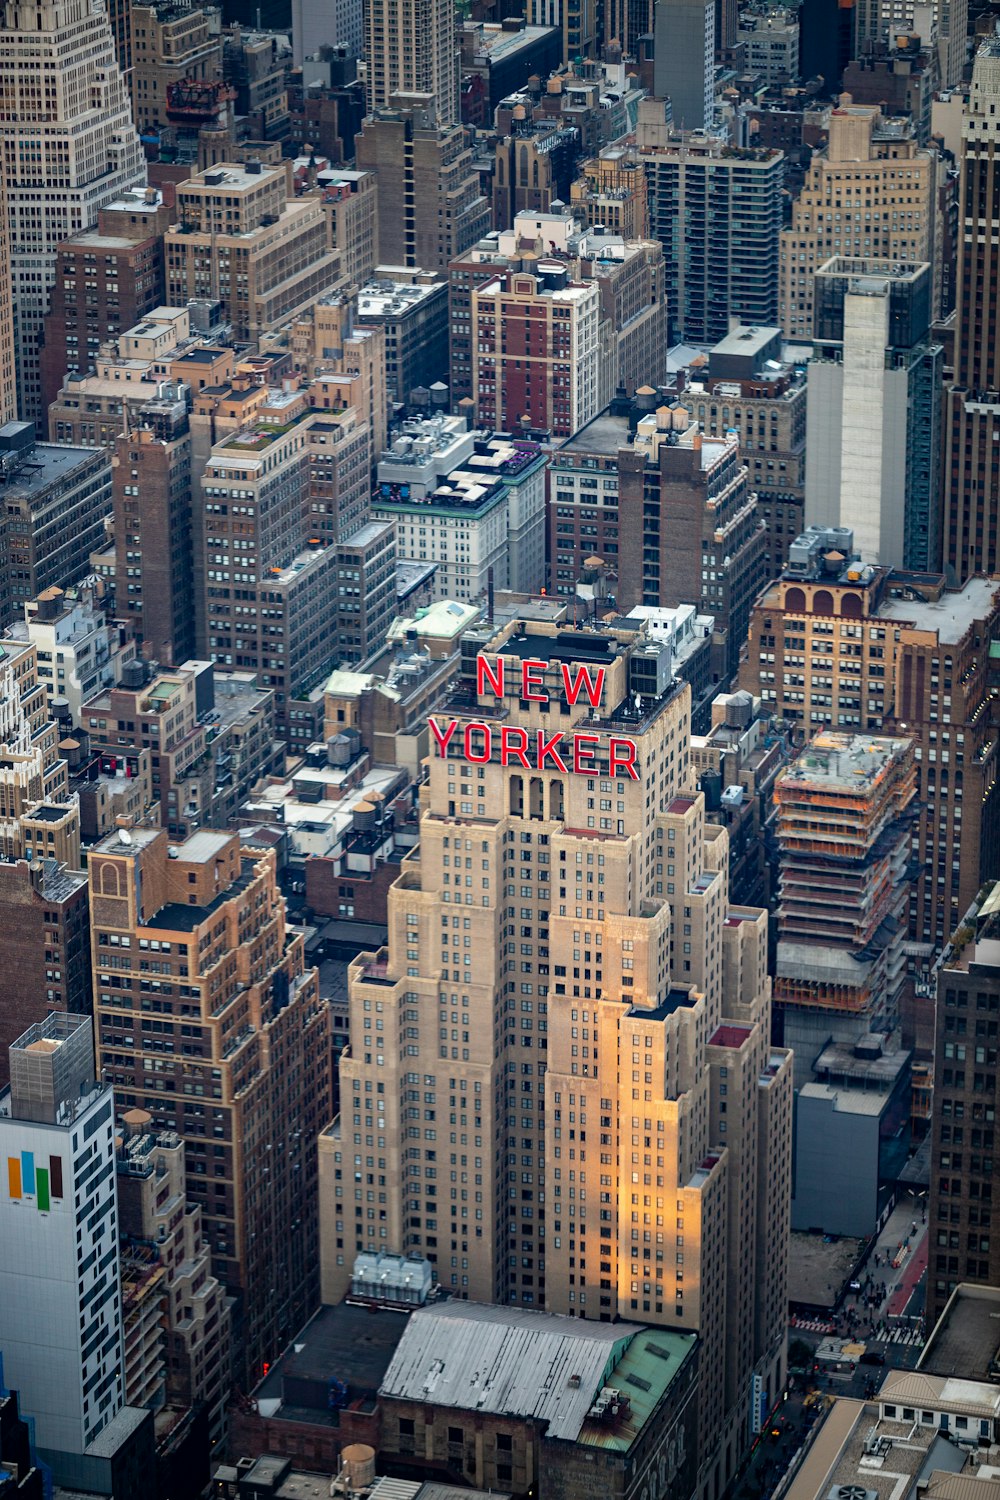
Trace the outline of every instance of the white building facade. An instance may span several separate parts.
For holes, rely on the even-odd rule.
[[[22,1411],[34,1418],[39,1452],[59,1473],[61,1455],[82,1456],[124,1406],[124,1346],[118,1258],[118,1231],[112,1089],[94,1081],[92,1022],[88,1017],[53,1013],[24,1033],[10,1048],[11,1084],[0,1096],[0,1245],[0,1339],[6,1385],[19,1391]]]

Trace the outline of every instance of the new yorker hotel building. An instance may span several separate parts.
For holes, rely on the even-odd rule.
[[[728,905],[727,833],[707,824],[688,769],[690,688],[669,678],[669,652],[643,634],[516,623],[467,634],[453,696],[435,716],[419,843],[388,895],[388,948],[355,960],[350,971],[350,1047],[341,1064],[342,1114],[320,1138],[323,1298],[342,1296],[358,1252],[382,1249],[425,1254],[454,1295],[609,1321],[617,1316],[700,1333],[703,1409],[714,1412],[700,1442],[701,1493],[716,1496],[730,1479],[744,1443],[753,1375],[774,1395],[783,1374],[791,1088],[788,1054],[770,1046],[765,912]]]

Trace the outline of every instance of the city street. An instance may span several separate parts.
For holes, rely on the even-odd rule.
[[[730,1500],[769,1500],[824,1410],[825,1400],[839,1396],[868,1400],[876,1394],[888,1369],[914,1369],[923,1345],[922,1317],[929,1236],[920,1199],[912,1195],[896,1206],[857,1274],[861,1289],[847,1292],[831,1320],[837,1332],[826,1335],[792,1325],[789,1341],[800,1340],[826,1355],[807,1382],[811,1390],[793,1390],[776,1410],[732,1492]],[[882,1357],[883,1363],[861,1363],[862,1354]],[[829,1358],[843,1350],[841,1358]]]

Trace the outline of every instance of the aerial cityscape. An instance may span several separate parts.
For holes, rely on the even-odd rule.
[[[66,0],[5,0],[0,37],[0,1500],[1000,1500],[1000,1229],[991,1222],[1000,1035],[1000,0]]]

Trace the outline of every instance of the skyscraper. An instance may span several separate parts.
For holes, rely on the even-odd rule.
[[[912,741],[827,732],[816,736],[792,765],[778,776],[774,794],[778,809],[777,835],[781,853],[775,998],[784,1041],[794,1050],[796,1087],[811,1081],[814,1061],[828,1041],[851,1043],[867,1032],[894,1032],[899,1023],[898,1002],[904,979],[910,824],[916,813],[917,770]]]
[[[479,351],[473,363],[473,395],[483,426],[501,431],[515,429],[521,420],[567,439],[598,412],[601,350],[598,340],[600,297],[597,282],[574,281],[563,262],[543,260],[536,263],[536,274],[504,271],[472,292],[471,328]]]
[[[657,412],[644,414],[618,453],[619,605],[624,611],[639,605],[672,606],[694,602],[703,613],[713,616],[723,645],[715,669],[728,680],[737,670],[754,599],[767,579],[765,530],[735,436],[708,437],[683,407],[661,407]]]
[[[0,425],[12,420],[17,417],[17,395],[11,274],[10,265],[8,215],[6,189],[2,167],[0,162]]]
[[[108,1457],[111,1434],[131,1425],[126,1416],[145,1418],[151,1436],[152,1416],[125,1408],[123,1327],[118,1265],[118,1232],[114,1161],[114,1119],[111,1087],[95,1081],[92,1024],[88,1017],[54,1013],[25,1032],[10,1048],[10,1086],[0,1096],[0,1149],[5,1165],[0,1203],[0,1229],[5,1250],[0,1261],[0,1347],[3,1351],[5,1381],[18,1390],[24,1413],[34,1418],[40,1456],[52,1466],[57,1481],[68,1485],[83,1472],[93,1477],[85,1460],[100,1434]]]
[[[946,400],[944,560],[958,582],[977,572],[995,573],[1000,565],[997,534],[1000,517],[1000,476],[997,471],[994,434],[1000,415],[1000,243],[993,226],[1000,213],[1000,33],[984,40],[975,59],[970,97],[964,113],[962,130],[954,381]]]
[[[341,1063],[342,1113],[324,1142],[324,1285],[347,1287],[357,1252],[385,1249],[424,1253],[454,1296],[540,1308],[598,1321],[633,1318],[698,1333],[702,1341],[702,1492],[720,1494],[732,1476],[746,1437],[753,1376],[773,1395],[783,1374],[792,1071],[787,1053],[770,1047],[765,912],[729,906],[726,831],[706,825],[703,798],[689,789],[689,687],[671,678],[670,645],[641,633],[515,625],[466,634],[454,694],[436,720],[418,860],[407,859],[389,895],[389,948],[363,956],[350,968],[351,1046]]]
[[[165,386],[163,395],[138,407],[127,430],[116,440],[113,472],[116,573],[115,587],[117,611],[155,659],[168,666],[186,661],[194,652],[196,607],[193,590],[192,471],[190,428],[185,398],[177,386]]]
[[[780,232],[779,320],[789,340],[810,340],[813,335],[813,286],[816,270],[833,256],[875,257],[888,261],[930,262],[934,268],[934,308],[940,274],[936,253],[936,155],[920,149],[910,123],[904,120],[885,120],[878,108],[855,105],[846,100],[831,112],[827,152],[813,156],[803,188],[793,206],[791,225]],[[853,206],[848,210],[843,203],[848,196]]]
[[[991,713],[989,642],[996,636],[1000,617],[1000,589],[994,580],[971,578],[960,591],[945,591],[942,576],[899,573],[863,564],[855,554],[850,532],[813,530],[794,541],[782,576],[761,594],[752,611],[748,649],[741,675],[742,685],[762,697],[776,718],[790,722],[804,738],[824,727],[904,734],[916,742],[920,764],[920,813],[912,833],[912,853],[926,877],[911,883],[909,920],[911,955],[926,963],[956,928],[981,884],[1000,863],[1000,788],[997,781],[998,743]],[[832,650],[835,636],[844,650]]]
[[[780,150],[735,148],[722,137],[656,128],[661,141],[641,153],[648,176],[650,234],[663,245],[671,342],[716,343],[727,336],[733,316],[748,326],[772,326],[777,322],[784,158]]]
[[[805,473],[805,520],[810,525],[851,528],[863,561],[930,572],[940,565],[941,398],[944,351],[930,336],[932,276],[928,264],[837,256],[816,271],[813,357],[808,366],[808,432]]]
[[[800,73],[805,81],[820,76],[824,82],[823,94],[832,95],[839,89],[843,73],[853,53],[855,26],[855,0],[805,0],[800,9]]]
[[[685,130],[710,129],[714,121],[716,0],[656,0],[654,11],[654,93],[659,98],[669,98],[672,106],[672,119],[677,127]]]
[[[333,291],[340,280],[339,255],[327,248],[325,216],[316,196],[289,200],[284,166],[251,161],[244,164],[220,163],[178,185],[176,192],[178,222],[165,234],[166,292],[172,306],[184,307],[191,298],[218,299],[237,339],[252,344],[280,320],[303,311],[322,294]]]
[[[458,119],[458,55],[453,6],[449,0],[367,0],[364,19],[364,39],[369,112],[392,107],[398,95],[419,99],[438,126],[449,126]]]
[[[357,165],[376,171],[378,199],[378,262],[441,271],[482,236],[489,228],[489,211],[459,119],[458,60],[453,8],[449,0],[366,0],[364,23],[369,115],[357,140]]]
[[[1000,886],[995,886],[983,899],[977,899],[949,943],[937,973],[937,992],[929,1215],[930,1248],[927,1281],[927,1327],[932,1328],[958,1283],[973,1282],[995,1287],[1000,1279],[1000,1244],[991,1229],[995,1129],[998,1078],[997,1019],[1000,1004]]]
[[[145,161],[131,115],[128,91],[117,63],[108,13],[93,0],[6,0],[0,38],[0,141],[7,200],[19,410],[23,419],[36,420],[40,413],[39,344],[59,243],[93,226],[102,207],[145,179]]]

